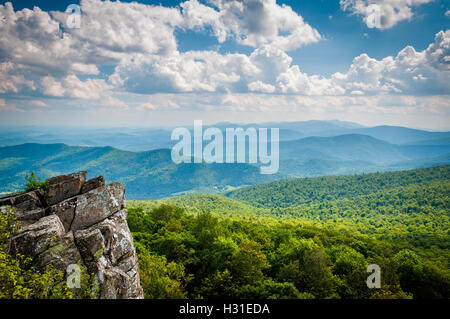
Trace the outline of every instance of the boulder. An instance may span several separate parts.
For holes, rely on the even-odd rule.
[[[12,206],[16,209],[16,214],[20,214],[30,210],[33,210],[44,207],[36,191],[26,193],[24,192],[14,194],[11,196],[0,198],[0,206]]]
[[[76,230],[85,229],[101,221],[125,207],[125,188],[123,184],[117,183],[113,183],[106,186],[95,189],[85,194],[78,196],[77,200],[74,218],[71,227],[72,230]]]
[[[46,204],[50,206],[69,198],[77,195],[81,193],[81,190],[86,180],[87,172],[83,171],[81,172],[59,176],[48,179],[49,186],[47,191],[45,194],[45,198]]]
[[[75,215],[75,211],[77,204],[78,200],[77,196],[72,198],[68,199],[47,208],[46,211],[46,215],[57,215],[60,219],[66,231],[69,231],[73,220]]]
[[[22,212],[21,211],[18,215],[16,211],[17,220],[21,223],[20,224],[23,226],[27,226],[36,222],[45,216],[45,210],[42,208],[38,208],[33,210]]]
[[[56,245],[51,246],[46,250],[42,253],[38,255],[35,261],[40,268],[42,268],[51,263],[55,268],[60,269],[67,269],[68,266],[72,264],[77,264],[82,262],[82,258],[78,248],[75,243],[72,231],[62,236]]]
[[[87,181],[83,186],[81,190],[82,195],[83,194],[88,192],[94,189],[99,188],[105,185],[105,178],[102,176],[98,176]]]
[[[17,219],[22,224],[23,228],[17,235],[13,236],[9,244],[9,253],[15,255],[19,254],[32,258],[32,266],[42,269],[49,264],[64,272],[70,264],[84,264],[90,273],[95,275],[100,289],[100,298],[143,298],[143,291],[140,285],[138,269],[138,262],[132,237],[126,221],[127,215],[124,184],[114,183],[106,185],[102,176],[97,177],[86,182],[86,172],[80,172],[49,179],[49,187],[47,191],[40,190],[27,193],[23,192],[0,198],[0,213],[7,213],[6,205],[15,208]]]
[[[82,256],[84,261],[87,263],[97,262],[103,255],[105,251],[105,243],[104,238],[99,228],[91,228],[93,229],[80,230],[75,233],[75,238],[77,246]]]
[[[52,247],[57,245],[65,234],[65,230],[59,218],[55,215],[51,216],[47,216],[42,218],[37,222],[24,227],[20,233],[12,238],[10,248],[11,254],[19,254],[31,257],[34,257]]]

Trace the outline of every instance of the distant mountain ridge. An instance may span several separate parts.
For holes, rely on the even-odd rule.
[[[58,127],[17,126],[0,128],[0,146],[9,146],[30,143],[50,144],[61,143],[74,146],[109,146],[130,151],[145,151],[171,147],[176,142],[170,141],[172,127],[160,128],[92,128]],[[289,122],[272,122],[247,124],[225,123],[219,123],[212,125],[223,131],[227,128],[239,127],[246,128],[250,127],[259,128],[280,128],[280,141],[295,140],[302,138],[316,136],[323,137],[330,137],[348,134],[355,134],[366,135],[394,144],[402,144],[436,140],[450,138],[450,132],[433,132],[397,126],[384,126],[366,127],[355,123],[335,120],[327,121],[311,120],[313,121]],[[185,127],[192,129],[192,124]],[[205,129],[210,126],[204,125]]]
[[[432,132],[392,126],[364,127],[355,123],[336,121],[306,121],[294,122],[247,124],[220,123],[215,125],[222,131],[229,127],[280,128],[280,168],[276,175],[260,175],[258,165],[240,164],[185,164],[177,165],[172,162],[170,148],[176,141],[170,141],[170,129],[120,128],[111,129],[41,128],[32,127],[0,128],[0,146],[20,141],[40,141],[44,143],[19,143],[15,145],[0,147],[0,193],[15,191],[23,187],[26,172],[34,171],[43,178],[87,169],[91,174],[104,174],[108,180],[115,180],[126,184],[128,197],[132,199],[151,199],[196,193],[215,193],[239,187],[288,178],[351,174],[411,169],[450,163],[450,132]],[[49,143],[49,141],[68,141],[69,143]],[[145,151],[139,151],[146,146]]]
[[[297,140],[280,142],[280,171],[273,175],[261,175],[257,165],[241,164],[173,164],[170,149],[161,149],[143,152],[129,152],[110,147],[94,147],[70,146],[63,144],[39,144],[33,143],[4,147],[0,147],[0,193],[15,191],[23,187],[24,177],[27,172],[34,171],[43,178],[49,177],[73,171],[88,170],[93,176],[103,174],[109,180],[115,180],[126,184],[128,197],[132,199],[156,199],[164,197],[202,192],[207,193],[215,193],[238,187],[293,177],[301,177],[348,174],[405,169],[450,163],[450,145],[395,145],[364,135],[349,134],[333,137],[310,137]]]
[[[89,170],[90,177],[103,174],[108,181],[116,180],[125,184],[127,188],[127,196],[131,199],[154,199],[167,196],[192,192],[218,192],[228,188],[254,184],[284,178],[279,175],[260,175],[258,167],[246,164],[174,164],[171,159],[171,150],[163,149],[144,152],[129,152],[110,147],[78,147],[61,144],[23,144],[18,146],[0,147],[0,193],[10,192],[22,189],[24,184],[24,178],[27,172],[33,171],[42,178],[46,178],[73,171]]]

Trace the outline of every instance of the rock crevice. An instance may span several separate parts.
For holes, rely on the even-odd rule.
[[[65,271],[70,264],[84,263],[89,272],[97,276],[100,290],[100,298],[143,298],[143,292],[140,285],[136,252],[131,234],[126,221],[127,214],[124,185],[116,182],[105,186],[105,179],[101,176],[86,181],[86,171],[49,178],[49,185],[46,191],[41,190],[17,193],[0,198],[0,209],[4,210],[7,205],[15,209],[18,220],[23,227],[21,231],[11,239],[9,254],[21,254],[32,258],[34,266],[41,269],[50,264],[61,270]]]

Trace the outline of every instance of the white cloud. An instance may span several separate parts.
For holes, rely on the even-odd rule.
[[[23,110],[16,107],[16,105],[9,103],[6,102],[5,99],[0,99],[0,110],[5,111],[9,111],[24,112]]]
[[[336,73],[329,78],[303,73],[297,65],[292,65],[292,59],[282,50],[267,45],[256,49],[248,56],[241,54],[222,54],[212,51],[193,51],[178,53],[165,57],[142,57],[131,62],[120,64],[111,78],[112,84],[125,87],[125,90],[141,93],[166,92],[242,92],[283,93],[313,95],[374,94],[398,93],[409,94],[444,94],[449,92],[448,84],[450,80],[449,68],[450,64],[450,31],[441,31],[436,35],[435,40],[425,51],[417,52],[412,46],[407,46],[394,57],[387,57],[379,61],[365,54],[356,57],[346,73]]]
[[[266,93],[287,95],[360,97],[383,94],[448,94],[450,79],[450,31],[441,31],[425,51],[417,51],[408,45],[395,56],[377,60],[364,53],[355,58],[347,72],[326,77],[305,74],[285,51],[320,40],[320,35],[288,6],[276,4],[275,0],[224,1],[216,0],[203,4],[195,0],[185,1],[179,9],[140,4],[91,0],[82,0],[82,5],[81,29],[59,28],[66,22],[67,14],[60,12],[47,13],[38,8],[15,11],[10,3],[0,6],[0,41],[0,93],[25,94],[32,90],[34,98],[39,95],[71,99],[96,100],[101,104],[127,110],[129,106],[117,96],[117,92],[149,94],[164,93],[205,92],[229,94],[247,93],[248,100],[240,96],[238,100],[229,96],[227,102],[211,101],[209,107],[216,105],[233,107],[249,105],[259,95],[264,96],[263,106],[268,100]],[[228,39],[254,48],[250,54],[233,53],[223,54],[212,50],[179,52],[174,31],[178,29],[193,29],[203,33],[211,30],[220,43]],[[173,98],[168,101],[142,103],[136,107],[143,110],[166,109],[181,109],[187,105]],[[414,7],[422,0],[394,1],[375,1],[393,8]],[[113,74],[107,79],[98,77],[103,64],[116,66]],[[363,8],[368,1],[341,1],[342,6],[349,10],[354,7]],[[386,16],[387,26],[398,20],[397,14]]]
[[[59,97],[64,96],[65,92],[65,90],[60,82],[59,82],[51,76],[46,76],[41,79],[41,84],[43,88],[43,93],[50,96]]]
[[[26,80],[24,76],[21,72],[22,72],[21,67],[9,61],[5,62],[0,62],[0,93],[6,93],[10,92],[17,93],[24,88],[32,90],[36,90],[35,85],[32,80]]]
[[[434,0],[340,0],[340,5],[342,10],[352,12],[350,13],[360,15],[363,17],[363,21],[370,27],[375,27],[381,29],[387,29],[392,27],[401,21],[411,19],[413,16],[412,8],[426,3],[432,2]]]
[[[66,73],[68,70],[76,73],[87,74],[97,74],[98,70],[93,63],[88,63],[89,57],[82,44],[76,40],[67,33],[63,33],[57,20],[53,19],[51,15],[37,7],[32,10],[26,8],[19,11],[14,11],[12,4],[8,2],[4,5],[0,5],[0,17],[3,22],[0,25],[0,41],[2,44],[0,48],[0,57],[4,60],[9,60],[15,64],[19,64],[24,69],[40,74],[51,74]]]
[[[26,9],[15,11],[11,2],[0,6],[0,44],[0,59],[4,61],[0,65],[0,93],[12,92],[17,93],[25,86],[32,90],[39,89],[42,94],[53,96],[68,96],[84,98],[97,98],[101,95],[94,89],[105,89],[106,85],[101,80],[91,79],[79,82],[77,75],[99,75],[99,66],[103,64],[116,64],[125,59],[132,60],[134,55],[156,54],[161,55],[177,52],[176,40],[173,33],[174,27],[183,21],[179,9],[133,3],[127,3],[92,0],[82,0],[81,4],[82,12],[82,29],[59,28],[65,25],[68,14],[64,12],[46,12],[37,7],[32,10]],[[36,89],[34,82],[42,84]],[[20,73],[14,70],[20,66]]]
[[[248,84],[248,87],[249,91],[254,91],[258,92],[271,93],[275,92],[276,89],[275,86],[263,82],[258,80],[259,81],[255,81]]]
[[[34,106],[41,107],[48,107],[48,105],[44,102],[40,100],[30,100],[28,103]]]
[[[275,0],[210,0],[209,3],[212,7],[201,3],[197,0],[189,0],[181,4],[184,20],[184,24],[187,28],[203,30],[208,27],[212,29],[213,34],[221,44],[228,39],[233,39],[241,44],[255,47],[259,47],[267,44],[285,50],[293,50],[303,45],[319,41],[321,37],[318,31],[305,22],[301,16],[294,12],[290,6],[284,5],[278,5]]]
[[[355,58],[349,69],[345,74],[339,73],[335,73],[331,78],[331,83],[329,87],[339,91],[338,87],[351,94],[357,93],[374,94],[397,93],[420,95],[437,94],[448,94],[449,90],[448,83],[450,83],[450,30],[438,32],[435,37],[435,41],[424,51],[418,52],[411,46],[406,47],[398,53],[396,57],[387,57],[381,60],[377,60],[370,57],[366,54],[362,54]],[[305,76],[298,81],[307,81]]]
[[[112,106],[113,107],[124,110],[128,110],[129,108],[128,104],[117,98],[110,95],[107,95],[103,98],[102,103],[102,104],[107,106],[110,107]]]
[[[136,110],[141,111],[145,111],[149,110],[153,111],[159,109],[158,106],[155,105],[151,103],[147,102],[148,103],[143,103],[139,105],[136,109]]]
[[[128,3],[92,0],[81,0],[81,28],[67,30],[82,50],[89,52],[92,56],[100,59],[109,58],[114,60],[126,58],[132,53],[158,54],[163,55],[176,50],[177,46],[173,30],[183,22],[179,9],[159,6],[141,4],[134,2]],[[67,13],[61,12],[52,12],[55,19],[63,24],[66,24]]]

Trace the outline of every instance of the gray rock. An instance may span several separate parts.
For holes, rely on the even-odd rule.
[[[69,198],[77,195],[81,193],[81,190],[86,180],[87,172],[83,171],[84,172],[80,172],[72,174],[59,176],[48,179],[49,185],[48,189],[45,195],[46,204],[50,206]]]
[[[72,198],[68,199],[61,202],[52,206],[47,208],[46,213],[48,215],[57,215],[60,219],[66,231],[69,231],[73,220],[75,215],[75,211],[77,204],[78,200],[77,196]]]
[[[18,215],[16,211],[17,220],[21,223],[20,224],[23,226],[27,226],[36,222],[45,216],[45,210],[42,208],[38,208],[33,210],[22,212],[21,211]]]
[[[105,178],[102,176],[98,176],[87,181],[83,186],[81,190],[82,195],[83,194],[97,188],[101,187],[105,185]]]
[[[45,192],[41,190],[27,193],[19,193],[0,198],[0,212],[7,212],[6,205],[15,208],[17,219],[23,226],[22,230],[12,238],[9,244],[9,253],[25,255],[32,258],[32,267],[43,268],[50,263],[64,272],[70,264],[82,263],[87,267],[89,272],[95,274],[100,290],[100,298],[143,298],[144,294],[140,284],[138,269],[138,262],[132,237],[126,221],[127,215],[124,184],[114,183],[105,186],[103,177],[98,177],[86,182],[86,172],[71,174],[49,179],[49,189]]]
[[[62,236],[56,245],[51,246],[46,250],[42,253],[38,255],[35,261],[41,269],[47,265],[52,264],[56,269],[66,270],[70,264],[76,264],[82,261],[80,253],[74,241],[73,234],[71,231]]]
[[[105,244],[103,236],[99,228],[92,228],[85,230],[80,230],[75,232],[75,236],[76,244],[83,258],[86,263],[96,262],[103,256],[105,249]]]
[[[47,216],[42,218],[37,222],[24,227],[20,233],[12,238],[10,248],[12,254],[19,254],[34,257],[52,247],[57,245],[65,234],[64,228],[59,218],[55,215],[51,216]]]
[[[34,209],[42,208],[43,206],[39,197],[38,196],[36,191],[26,193],[24,192],[16,194],[12,196],[6,197],[0,200],[0,206],[13,206],[18,214],[31,210],[36,210]]]
[[[74,219],[72,223],[71,229],[76,230],[85,229],[103,220],[122,209],[125,205],[125,200],[124,196],[125,192],[125,188],[123,184],[117,183],[113,183],[106,186],[95,189],[85,194],[78,196],[77,200]]]

